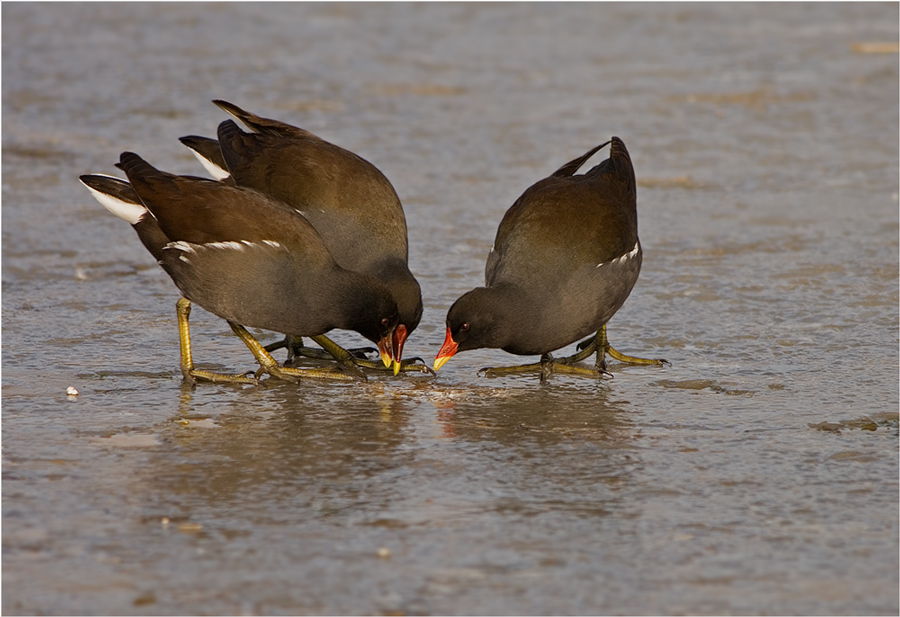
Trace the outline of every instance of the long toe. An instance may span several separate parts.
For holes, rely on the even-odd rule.
[[[630,356],[621,353],[610,346],[608,348],[608,352],[610,356],[618,361],[625,363],[637,365],[663,366],[667,364],[671,365],[671,363],[664,359],[652,359]]]
[[[274,378],[294,383],[298,382],[302,379],[335,380],[338,381],[355,381],[359,380],[366,381],[367,377],[361,373],[356,376],[337,371],[320,369],[301,369],[286,367],[269,367],[264,370]]]
[[[214,383],[228,383],[243,384],[258,385],[260,381],[255,377],[250,377],[245,374],[222,374],[203,370],[193,369],[188,372],[194,381],[202,381]]]

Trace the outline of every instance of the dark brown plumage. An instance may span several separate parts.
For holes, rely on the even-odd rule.
[[[479,348],[499,348],[518,355],[545,355],[601,330],[626,300],[638,277],[643,259],[637,230],[635,173],[627,150],[621,139],[615,138],[595,148],[528,188],[503,217],[486,265],[485,284],[461,296],[448,311],[446,340],[434,364],[438,369],[456,352]],[[574,174],[596,151],[611,143],[610,157],[584,174]]]
[[[218,130],[219,154],[214,151],[211,140],[195,136],[181,138],[208,166],[223,167],[232,183],[258,190],[297,209],[320,234],[327,248],[342,267],[378,278],[385,284],[398,304],[400,320],[394,342],[395,349],[402,349],[404,339],[418,326],[422,312],[421,290],[408,265],[408,246],[405,216],[397,194],[389,181],[375,166],[352,152],[330,143],[303,129],[279,121],[259,117],[225,101],[213,101],[253,131],[244,133],[233,121],[223,121]]]
[[[175,282],[185,298],[234,324],[306,336],[317,336],[335,328],[354,330],[389,351],[390,337],[397,322],[397,305],[384,285],[375,278],[342,268],[332,257],[318,233],[296,210],[259,192],[214,181],[160,172],[134,153],[123,153],[118,165],[126,174],[130,183],[102,176],[82,176],[82,180],[106,207],[132,224],[142,241]]]

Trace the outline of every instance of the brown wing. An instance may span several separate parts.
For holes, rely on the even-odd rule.
[[[525,277],[532,284],[558,285],[560,273],[572,272],[579,267],[607,262],[631,251],[637,242],[636,211],[633,168],[623,143],[614,136],[610,157],[583,175],[572,175],[598,148],[565,165],[552,176],[540,181],[528,189],[507,212],[500,225],[486,268],[486,285],[517,281]]]

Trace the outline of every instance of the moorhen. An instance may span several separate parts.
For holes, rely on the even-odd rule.
[[[395,357],[400,359],[405,340],[419,324],[423,310],[420,286],[408,268],[408,243],[405,217],[401,203],[391,183],[375,166],[352,152],[334,145],[303,129],[279,121],[259,117],[225,101],[215,100],[215,104],[245,124],[252,132],[244,132],[231,120],[223,122],[218,129],[218,141],[196,136],[182,137],[181,141],[190,148],[214,177],[262,192],[297,209],[315,228],[338,263],[344,268],[377,277],[390,290],[398,305],[400,320],[394,333],[393,346]],[[407,363],[403,369],[431,371],[425,364],[411,366]],[[400,369],[401,363],[394,364],[395,375]]]
[[[660,365],[666,361],[634,358],[613,351],[606,338],[605,325],[626,300],[637,280],[643,258],[637,233],[636,188],[633,167],[625,144],[615,136],[609,142],[599,145],[527,189],[503,217],[486,264],[485,285],[465,293],[451,306],[447,318],[446,338],[433,364],[436,371],[457,352],[479,348],[499,348],[517,355],[541,354],[541,362],[530,365],[483,369],[489,374],[539,369],[543,382],[553,370],[597,376],[606,373],[605,354],[629,362]],[[555,360],[549,354],[592,333],[596,333],[583,350],[572,356]],[[584,174],[573,175],[596,152],[610,143],[610,157]],[[596,351],[595,369],[572,366]]]
[[[136,154],[124,152],[117,166],[125,172],[129,182],[107,176],[85,175],[80,178],[98,200],[114,214],[131,223],[143,243],[176,284],[183,296],[177,304],[181,350],[181,369],[185,380],[191,384],[198,380],[257,384],[257,379],[239,375],[226,375],[193,369],[188,320],[192,301],[225,320],[260,362],[260,372],[294,382],[300,377],[352,379],[349,375],[329,370],[282,368],[244,326],[317,338],[333,328],[352,329],[377,344],[386,366],[392,362],[392,335],[398,319],[397,305],[384,285],[373,277],[342,268],[332,257],[318,233],[296,210],[255,190],[230,186],[222,182],[166,173],[153,167]]]

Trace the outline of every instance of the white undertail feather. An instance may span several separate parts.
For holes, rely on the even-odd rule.
[[[228,171],[218,166],[195,150],[191,149],[191,151],[198,160],[212,177],[216,180],[221,181],[230,177],[230,175]]]
[[[95,189],[85,184],[97,201],[113,214],[133,225],[137,223],[148,210],[141,204],[124,201]]]

